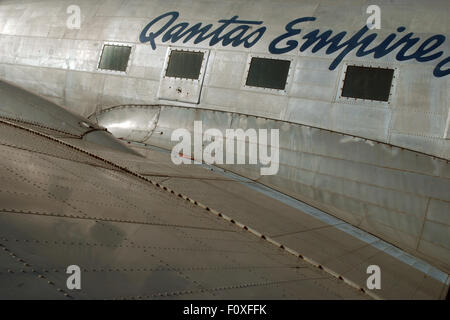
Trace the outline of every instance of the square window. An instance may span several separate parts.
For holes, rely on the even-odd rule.
[[[367,67],[357,66],[348,66],[346,71],[343,88],[342,89],[342,97],[353,98],[377,101],[388,102],[389,100],[394,72],[393,69]]]
[[[288,60],[281,60],[264,58],[252,57],[246,83],[247,86],[251,86],[255,87],[275,89],[280,90],[284,90],[286,86],[288,76],[291,62]]]
[[[131,51],[131,46],[108,45],[104,45],[102,54],[99,65],[98,69],[117,71],[126,72]]]
[[[176,50],[171,50],[169,60],[166,72],[166,76],[170,77],[186,79],[191,79],[195,80],[199,79],[200,74],[204,56],[204,52],[199,52]]]

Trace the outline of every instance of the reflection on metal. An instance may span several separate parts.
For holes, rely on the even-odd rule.
[[[446,139],[450,139],[450,111],[449,111],[447,119],[446,127],[444,135],[445,140]]]
[[[170,139],[172,131],[178,128],[185,128],[192,131],[194,120],[202,120],[204,130],[211,128],[223,129],[233,128],[257,128],[280,129],[280,170],[276,176],[259,176],[259,166],[222,166],[226,169],[261,183],[319,208],[351,224],[369,232],[397,246],[410,253],[426,260],[447,273],[450,269],[450,247],[449,242],[450,228],[447,215],[450,207],[450,166],[447,160],[369,140],[312,127],[257,117],[208,110],[163,106],[119,106],[104,111],[96,115],[98,123],[107,128],[113,122],[117,124],[117,120],[130,121],[126,114],[139,118],[140,122],[132,124],[132,128],[140,134],[134,134],[133,130],[122,132],[116,137],[169,149],[175,144]],[[162,133],[152,135],[143,140],[146,128]]]
[[[430,277],[435,279],[447,285],[450,285],[450,276],[446,273],[441,271],[424,261],[411,255],[384,241],[349,224],[303,202],[267,187],[258,183],[255,184],[253,180],[247,179],[225,170],[220,171],[215,169],[216,172],[220,172],[225,176],[239,181],[249,187],[302,211],[328,224],[333,226],[342,231],[380,250],[385,252],[395,258],[419,270]]]
[[[7,119],[11,119],[15,121],[20,121],[26,125],[42,128],[72,137],[104,145],[111,148],[124,152],[138,154],[118,141],[102,128],[95,124],[80,116],[70,112],[51,102],[6,82],[0,80],[0,94],[2,101],[0,108],[0,118]]]
[[[4,279],[0,288],[0,296],[4,298],[44,298],[48,299],[69,298],[150,298],[175,296],[220,297],[230,290],[249,288],[252,296],[266,297],[266,286],[274,296],[282,297],[285,286],[298,291],[292,297],[303,297],[307,292],[301,293],[304,281],[333,278],[323,271],[314,269],[295,258],[283,257],[309,270],[303,274],[302,269],[285,267],[281,262],[269,262],[261,266],[251,266],[255,258],[268,259],[263,255],[277,252],[274,248],[259,244],[244,234],[238,233],[235,226],[213,219],[208,219],[200,208],[194,209],[185,201],[192,202],[190,198],[181,198],[159,185],[146,184],[145,178],[135,179],[137,175],[110,163],[120,172],[104,171],[88,164],[70,161],[70,165],[53,157],[40,155],[33,158],[34,169],[53,179],[49,180],[34,178],[35,194],[30,194],[32,202],[25,199],[19,204],[14,195],[7,200],[2,194],[9,191],[2,185],[0,214],[2,237],[0,241],[0,261],[9,268],[7,274],[1,269],[0,276]],[[28,189],[30,170],[15,161],[30,155],[30,150],[21,145],[22,137],[42,146],[45,140],[50,139],[46,152],[52,153],[51,142],[59,143],[54,139],[2,122],[0,126],[1,138],[0,149],[10,149],[10,156],[2,159],[2,178],[15,181],[9,188],[20,190]],[[73,258],[83,267],[84,286],[82,291],[69,291],[64,289],[65,279],[63,271]],[[35,197],[42,197],[41,193],[54,187],[52,180],[64,176],[66,190],[71,192],[70,198],[65,200],[61,191],[54,190],[51,198],[37,203]],[[98,204],[86,202],[83,195],[88,192],[115,206],[128,205],[127,211],[107,210]],[[48,211],[28,211],[24,208],[31,203],[36,207],[64,203],[64,214]],[[156,211],[147,212],[144,220],[141,209],[161,207],[171,211],[172,220],[182,223],[178,225]],[[365,298],[342,282],[340,290],[341,298]],[[64,147],[95,162],[103,162],[100,158],[64,143]],[[226,250],[212,247],[197,238],[207,234],[222,245]],[[131,203],[122,194],[132,188],[138,202]],[[5,137],[15,137],[17,148],[4,146]],[[102,185],[105,173],[115,183],[114,188]],[[74,185],[84,180],[85,191],[75,190]],[[266,269],[271,271],[270,279],[261,281]],[[233,282],[237,274],[242,274],[245,282]],[[229,267],[229,261],[239,261],[239,267]],[[215,276],[204,279],[209,267]],[[326,297],[327,293],[318,287],[316,292]],[[113,272],[118,276],[108,280],[108,272]],[[196,257],[194,266],[188,257]],[[53,168],[44,167],[45,163],[50,163]],[[161,194],[156,189],[167,191]],[[179,252],[173,256],[170,251]],[[219,285],[225,281],[228,285]]]
[[[22,120],[0,120],[1,177],[0,192],[0,297],[4,299],[149,299],[175,297],[200,298],[320,298],[365,299],[374,295],[350,288],[343,277],[336,279],[334,275],[322,268],[317,268],[282,249],[269,245],[270,239],[260,240],[219,212],[167,187],[146,178],[114,161],[143,164],[146,160],[131,153],[123,153],[114,148],[99,149],[99,145],[67,136],[56,138],[52,134],[61,135],[60,131],[50,129],[49,125],[56,125],[50,116],[50,123],[36,123],[34,129]],[[66,268],[75,262],[82,268],[82,290],[66,290]],[[59,116],[71,125],[74,117],[62,108]],[[84,132],[85,136],[105,133],[97,130]],[[25,104],[17,103],[17,110],[30,108]],[[38,97],[33,98],[24,92],[29,99],[39,101]],[[53,106],[47,106],[50,114]]]
[[[442,281],[450,266],[450,199],[448,77],[436,77],[436,72],[444,73],[448,43],[438,44],[444,56],[427,64],[420,60],[427,41],[448,38],[448,0],[434,0],[432,4],[419,0],[411,0],[408,8],[385,3],[389,18],[383,32],[369,32],[382,41],[388,33],[414,32],[423,47],[407,53],[399,36],[396,49],[386,55],[382,43],[373,48],[373,56],[355,48],[345,53],[345,62],[330,70],[330,64],[339,60],[317,33],[349,37],[359,30],[367,1],[321,2],[272,0],[267,2],[230,0],[201,2],[203,18],[199,20],[196,8],[181,1],[168,5],[167,0],[140,1],[137,9],[127,1],[113,0],[106,7],[92,1],[72,0],[87,14],[82,29],[65,32],[55,20],[55,12],[64,12],[68,3],[52,0],[43,2],[12,1],[0,2],[0,78],[40,94],[45,100],[0,81],[0,281],[0,298],[250,298],[368,298],[345,285],[344,281],[363,290],[365,273],[360,266],[374,260],[384,263],[383,272],[395,289],[380,290],[380,296],[394,298],[436,298],[445,295]],[[260,177],[258,166],[222,166],[229,177],[245,176],[244,184],[210,175],[204,185],[194,167],[176,167],[160,153],[150,152],[140,157],[112,136],[171,149],[171,131],[183,127],[191,130],[195,120],[202,120],[205,129],[263,128],[280,130],[281,146],[279,175]],[[384,100],[378,101],[341,97],[348,65],[395,70],[387,102],[387,87],[375,94],[346,89],[345,95]],[[284,90],[246,86],[251,58],[274,58],[286,44],[283,59],[291,62]],[[195,28],[177,40],[173,29],[156,36],[153,46],[139,41],[139,33],[152,19],[169,10],[178,10],[180,20]],[[243,19],[255,19],[265,34],[249,48],[239,44],[239,35],[215,28],[220,20],[239,15]],[[171,51],[187,51],[203,56],[199,73],[190,71],[189,79],[174,78],[169,59]],[[64,269],[76,259],[88,281],[83,292],[68,293],[65,289]],[[203,40],[193,23],[210,23],[224,38]],[[303,23],[300,37],[287,31],[287,23],[301,17],[313,17],[314,21]],[[251,79],[249,84],[281,87],[282,80],[275,84]],[[331,216],[319,214],[312,205],[349,223],[336,223]],[[394,245],[385,246],[383,241],[374,242],[361,228]],[[110,131],[78,115],[94,114],[94,119]],[[113,58],[115,45],[123,45],[119,59]],[[146,103],[154,106],[124,106],[106,109],[114,105]],[[201,108],[195,109],[161,105],[168,103]],[[65,106],[77,115],[60,108],[46,99]],[[300,206],[291,197],[301,200],[312,206]],[[235,31],[246,26],[229,26]],[[177,177],[190,176],[187,182]],[[98,69],[102,66],[120,71]]]
[[[422,272],[428,276],[446,285],[450,285],[450,275],[441,271],[424,261],[407,253],[375,236],[353,226],[335,217],[330,215],[323,211],[311,206],[292,197],[277,191],[259,183],[244,177],[218,167],[205,164],[201,164],[204,168],[222,175],[233,181],[238,182],[250,188],[290,206],[346,233],[382,251],[408,265]],[[148,145],[143,145],[146,147],[156,151],[170,153],[168,150],[161,148]]]
[[[201,10],[182,1],[154,0],[141,1],[111,0],[105,7],[94,1],[73,0],[73,5],[93,14],[85,15],[81,29],[64,32],[56,13],[66,11],[67,5],[64,1],[52,0],[41,2],[17,0],[0,2],[0,12],[5,19],[0,28],[0,77],[48,98],[81,115],[87,116],[101,108],[122,104],[185,104],[231,112],[236,112],[304,124],[363,137],[450,159],[450,142],[447,129],[449,76],[444,76],[448,57],[448,0],[409,0],[407,7],[384,1],[382,9],[390,14],[382,29],[365,32],[367,50],[349,45],[349,39],[357,34],[366,22],[367,0],[317,1],[296,1],[274,0],[261,3],[257,0],[230,0],[218,6],[217,1],[201,1]],[[340,97],[346,65],[395,69],[395,79],[389,102]],[[291,60],[291,69],[285,90],[268,89],[246,86],[248,67],[252,57]],[[170,50],[178,50],[205,53],[199,80],[165,78]],[[104,44],[132,46],[127,72],[98,70]],[[142,34],[145,39],[154,38],[155,43],[141,42],[140,36],[150,22],[163,14],[176,11],[175,20],[169,23],[169,15]],[[301,34],[291,34],[286,31],[289,22],[310,16],[314,21],[300,22],[292,29]],[[412,34],[417,48],[409,48],[402,35]],[[436,44],[427,55],[420,55],[431,41]],[[234,15],[243,23],[225,26]],[[393,45],[385,47],[391,39]],[[272,54],[285,50],[284,54]]]

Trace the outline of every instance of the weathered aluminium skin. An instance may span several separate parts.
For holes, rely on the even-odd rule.
[[[28,92],[0,81],[2,101],[0,119],[0,221],[0,299],[165,299],[202,298],[349,299],[363,298],[388,299],[436,299],[445,297],[448,290],[448,274],[378,238],[312,207],[263,187],[257,180],[282,190],[276,179],[248,179],[212,168],[200,166],[177,166],[171,163],[169,153],[141,144],[133,152],[92,122]],[[224,125],[229,120],[252,123],[255,119],[249,115],[234,118],[233,114],[177,107],[128,106],[114,108],[99,115],[99,122],[107,124],[125,112],[138,116],[140,123],[150,123],[154,130],[137,126],[132,130],[115,131],[115,135],[127,134],[127,139],[167,147],[167,134],[177,113],[187,126],[194,117],[208,124],[218,121]],[[66,289],[66,268],[74,263],[82,269],[82,289],[73,291]],[[366,287],[366,268],[369,264],[379,266],[382,271],[382,287],[374,292]],[[314,135],[303,137],[306,141],[316,136],[332,142],[335,133],[307,127],[285,127],[285,131],[302,135],[311,128]],[[323,159],[320,163],[328,161],[324,155],[283,148],[282,170],[291,153]],[[352,148],[361,148],[360,141],[338,135]],[[341,160],[343,170],[349,158],[353,160],[352,170],[357,170],[358,155]],[[258,122],[277,127],[276,121],[258,118]],[[381,178],[389,177],[389,170],[379,170]],[[245,167],[242,174],[254,171],[254,167]],[[377,162],[360,164],[376,168]],[[408,169],[416,170],[413,162]]]
[[[396,51],[376,59],[373,55],[357,56],[357,49],[350,52],[330,71],[330,66],[340,53],[326,54],[326,47],[313,53],[311,49],[300,51],[304,35],[316,29],[321,31],[332,30],[333,35],[346,31],[349,38],[366,24],[368,2],[355,0],[333,1],[156,1],[19,1],[1,1],[0,9],[0,78],[23,87],[57,103],[76,114],[90,118],[125,140],[143,142],[170,149],[170,132],[179,127],[191,128],[194,120],[202,119],[206,126],[222,128],[279,128],[282,149],[279,175],[261,178],[254,167],[234,166],[229,169],[318,207],[407,251],[423,258],[447,273],[450,269],[450,204],[449,169],[450,149],[449,75],[444,75],[450,53],[449,39],[424,57],[443,52],[438,58],[422,62],[415,58],[399,61]],[[163,42],[163,34],[155,38],[154,48],[142,32],[151,21],[162,14],[175,11],[180,12],[175,24],[181,22],[219,25],[218,21],[238,15],[243,20],[259,21],[268,29],[253,47],[213,45],[209,42]],[[448,37],[450,29],[448,17],[449,2],[445,0],[421,1],[402,2],[380,1],[382,24],[380,30],[368,31],[378,35],[373,44],[378,44],[394,32],[399,37],[411,32],[421,40],[402,56],[412,55],[423,42],[437,35]],[[396,69],[389,102],[379,102],[348,99],[340,96],[346,66],[352,64]],[[252,88],[245,85],[249,59],[253,56],[292,60],[286,90]],[[171,81],[163,76],[169,47],[202,50],[206,53],[205,67],[200,82]],[[123,73],[99,70],[97,65],[105,42],[131,45],[132,51],[127,71]],[[273,53],[270,45],[286,32],[286,24],[301,17],[316,17],[314,21],[302,22],[302,33],[285,40],[298,40],[298,45],[289,52]],[[80,5],[83,19],[80,30],[67,29],[67,7],[73,4]],[[111,127],[112,123],[127,123],[120,132]],[[279,48],[288,45],[281,40],[275,47]],[[173,85],[182,90],[165,90]]]
[[[75,112],[86,116],[109,106],[134,103],[145,104],[161,103],[158,93],[165,81],[162,77],[168,46],[206,50],[209,55],[197,104],[180,102],[184,93],[173,92],[169,104],[183,105],[249,114],[314,126],[372,139],[450,159],[449,120],[449,76],[435,77],[432,72],[450,55],[449,39],[425,57],[442,51],[442,56],[431,61],[419,62],[414,59],[399,61],[395,57],[401,47],[378,59],[374,59],[373,54],[360,57],[355,56],[356,50],[351,51],[333,71],[328,69],[340,51],[327,56],[325,47],[314,53],[309,49],[302,52],[298,49],[305,41],[301,37],[318,28],[321,33],[331,29],[333,36],[346,30],[346,40],[363,27],[368,17],[366,1],[353,0],[331,1],[304,0],[254,1],[119,1],[3,1],[0,5],[0,77],[45,96]],[[216,44],[211,47],[209,39],[194,45],[195,37],[187,42],[162,42],[163,34],[155,39],[156,47],[154,51],[149,42],[141,43],[140,38],[144,27],[160,15],[173,11],[179,12],[179,17],[172,25],[186,21],[191,27],[196,23],[213,24],[212,30],[220,26],[217,21],[238,15],[239,19],[263,22],[252,28],[267,27],[262,38],[252,47]],[[430,37],[449,34],[448,1],[444,0],[414,1],[380,1],[381,15],[381,29],[367,32],[378,34],[370,49],[392,33],[397,35],[395,42],[412,31],[414,38],[419,37],[420,41],[403,55],[410,56]],[[397,68],[390,102],[386,103],[340,98],[341,81],[346,63]],[[285,91],[245,87],[246,69],[250,55],[293,60]],[[98,63],[104,42],[116,42],[133,46],[127,73],[98,71]],[[277,48],[287,47],[287,40],[298,41],[297,47],[283,54],[271,54],[268,49],[273,40],[286,33],[286,24],[301,17],[313,17],[317,20],[300,23],[301,33],[278,43]],[[68,5],[80,5],[82,16],[81,29],[71,30],[66,27]],[[163,22],[148,31],[157,32]],[[407,28],[402,33],[396,30],[401,26]],[[441,70],[448,69],[448,62]]]
[[[179,141],[171,141],[171,133],[178,128],[187,128],[193,136],[193,121],[202,121],[203,129],[219,128],[225,136],[225,129],[256,128],[278,129],[280,133],[279,170],[276,175],[260,175],[260,165],[218,165],[311,204],[383,239],[417,256],[422,257],[448,272],[450,265],[449,227],[448,214],[450,210],[450,165],[447,160],[371,140],[313,127],[258,117],[220,111],[166,106],[135,106],[129,105],[110,108],[96,115],[96,122],[109,129],[115,136],[124,140],[154,145],[170,150]]]

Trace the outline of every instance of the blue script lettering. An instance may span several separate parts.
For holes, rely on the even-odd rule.
[[[154,40],[163,33],[165,29],[166,29],[178,18],[179,14],[178,12],[169,12],[167,13],[162,15],[156,18],[147,25],[143,30],[140,35],[140,42],[144,43],[149,41],[154,51],[156,49],[156,45]],[[147,34],[151,27],[159,21],[169,16],[173,17],[167,22],[165,26],[160,29],[157,33],[152,33],[152,32],[147,35]]]
[[[348,53],[359,46],[361,46],[357,52],[357,56],[363,56],[369,54],[364,49],[375,39],[376,35],[372,34],[360,40],[360,39],[369,29],[365,26],[347,41],[341,44],[342,39],[346,36],[347,32],[342,32],[338,34],[330,39],[328,39],[332,34],[332,30],[329,30],[320,35],[317,35],[320,30],[315,30],[302,37],[307,40],[300,49],[300,51],[306,51],[312,44],[317,43],[313,48],[312,51],[314,53],[326,46],[329,45],[326,51],[327,56],[342,49],[344,50],[335,58],[329,68],[330,70],[334,70],[340,63]]]
[[[273,54],[281,54],[286,53],[295,49],[298,45],[298,41],[292,40],[288,40],[286,43],[287,46],[283,48],[277,48],[277,44],[283,40],[301,33],[301,29],[294,29],[293,27],[297,24],[304,22],[310,21],[314,21],[317,19],[313,17],[305,17],[294,20],[286,25],[285,30],[288,32],[276,38],[270,43],[269,48],[269,52]]]
[[[395,33],[390,34],[376,45],[371,46],[379,35],[376,31],[368,34],[369,30],[366,25],[351,36],[346,30],[335,34],[333,30],[327,30],[323,32],[317,29],[311,31],[302,37],[303,43],[299,44],[298,36],[302,33],[301,24],[316,21],[316,17],[302,17],[289,22],[285,27],[285,32],[270,42],[268,49],[270,53],[278,55],[287,53],[298,48],[302,52],[310,49],[313,54],[325,48],[325,55],[338,53],[329,66],[330,71],[336,69],[349,53],[354,52],[357,57],[373,55],[373,58],[378,59],[396,51],[395,60],[400,61],[415,60],[421,63],[432,61],[438,59],[445,53],[437,50],[446,42],[446,37],[440,34],[434,35],[423,41],[412,32],[402,35],[407,29],[403,26],[398,27]],[[197,23],[191,26],[188,22],[182,22],[175,24],[179,17],[179,12],[173,11],[159,16],[146,25],[140,35],[140,43],[150,43],[152,50],[156,50],[156,41],[175,43],[179,41],[186,43],[192,40],[195,45],[209,40],[209,46],[217,45],[238,47],[242,45],[246,48],[251,48],[261,39],[267,30],[262,21],[256,21],[238,20],[239,16],[233,16],[232,18],[219,20],[220,25],[216,27],[212,24]],[[433,72],[435,77],[446,77],[450,72],[449,68],[443,69],[449,62],[450,57],[447,58],[438,63]],[[157,30],[152,29],[158,24]],[[261,26],[255,30],[255,26]]]
[[[450,57],[447,57],[447,58],[440,62],[435,68],[433,72],[433,75],[436,77],[442,77],[447,75],[450,74],[450,68],[445,69],[447,70],[442,70],[442,67],[446,64],[450,62]]]
[[[262,25],[263,21],[254,21],[238,20],[239,16],[235,16],[227,20],[219,20],[220,26],[214,30],[212,23],[204,26],[200,22],[190,27],[189,23],[185,22],[179,23],[173,26],[171,25],[179,18],[179,12],[173,11],[162,15],[156,18],[147,25],[142,31],[140,35],[140,40],[142,43],[149,42],[154,50],[156,49],[155,40],[163,34],[161,41],[164,43],[167,42],[175,43],[182,39],[184,44],[194,38],[194,44],[200,43],[210,38],[209,46],[213,46],[220,43],[224,46],[232,45],[234,48],[243,44],[245,48],[250,48],[258,42],[264,34],[267,28],[261,27],[250,33],[248,32],[252,29],[252,25]],[[170,17],[165,25],[155,32],[148,32],[157,22]],[[222,35],[228,27],[234,25],[238,26]]]
[[[445,35],[434,35],[424,41],[413,53],[407,54],[407,52],[422,40],[410,32],[393,44],[397,36],[395,33],[392,33],[379,44],[372,48],[368,48],[378,36],[377,32],[366,35],[369,30],[366,25],[346,41],[343,40],[347,35],[346,30],[335,35],[331,29],[321,33],[318,28],[301,37],[305,40],[299,49],[302,52],[310,48],[313,54],[326,47],[325,54],[329,55],[334,53],[340,51],[336,58],[330,64],[329,69],[334,70],[350,52],[356,50],[355,55],[361,57],[372,54],[375,59],[381,58],[395,50],[401,48],[398,52],[395,57],[399,61],[405,61],[414,59],[419,62],[425,62],[435,60],[443,55],[443,51],[434,52],[446,41]],[[297,48],[299,44],[297,40],[289,39],[300,34],[302,30],[297,25],[300,23],[317,20],[313,17],[304,17],[292,21],[287,24],[285,28],[286,32],[273,40],[269,45],[269,52],[273,54],[280,54],[287,53]],[[433,74],[437,77],[441,77],[448,74],[450,70],[440,70],[448,62],[448,58],[437,65]],[[396,29],[399,33],[403,32],[407,29],[403,26]],[[282,47],[278,46],[284,42],[286,44]]]

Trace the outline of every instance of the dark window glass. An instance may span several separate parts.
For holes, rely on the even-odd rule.
[[[247,78],[246,85],[250,86],[283,90],[285,89],[286,84],[290,66],[290,61],[286,60],[281,60],[262,58],[252,58]]]
[[[347,69],[342,92],[343,97],[355,98],[380,101],[388,101],[389,99],[394,71],[393,69],[388,69],[353,66],[348,66]]]
[[[192,52],[188,51],[172,50],[170,54],[166,75],[168,77],[172,77],[189,79],[193,79],[195,80],[199,78],[200,73],[203,60],[204,54],[203,52]]]
[[[119,71],[126,71],[131,51],[131,47],[125,46],[105,45],[102,54],[99,66],[100,69]]]

